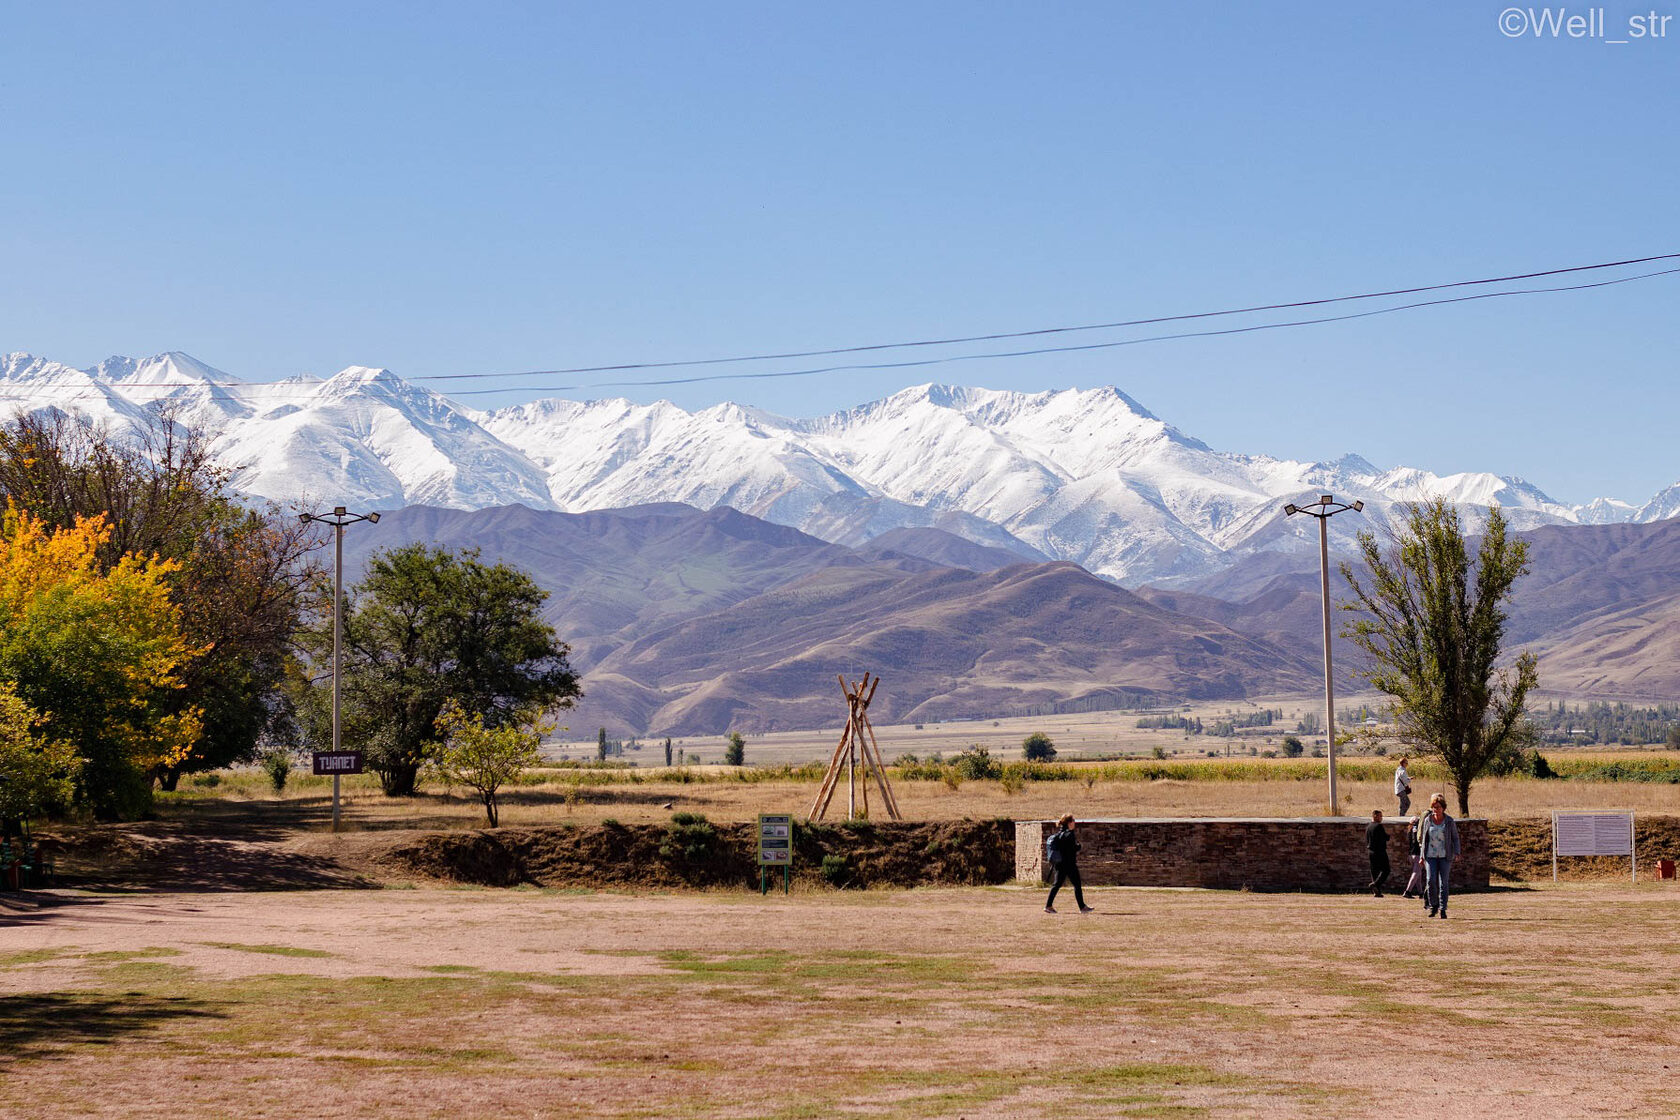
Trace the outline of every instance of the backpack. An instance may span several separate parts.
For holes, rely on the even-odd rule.
[[[1062,848],[1061,839],[1065,832],[1059,830],[1046,839],[1045,853],[1047,862],[1053,865],[1058,864],[1062,861]]]

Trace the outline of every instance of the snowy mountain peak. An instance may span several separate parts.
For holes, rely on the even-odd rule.
[[[175,388],[233,382],[241,379],[204,363],[183,352],[173,351],[138,359],[122,356],[112,356],[86,371],[97,378],[130,386],[151,386],[165,388]]]
[[[1680,483],[1639,509],[1610,499],[1568,508],[1523,479],[1476,471],[1442,476],[1417,468],[1380,469],[1355,453],[1317,464],[1218,451],[1176,429],[1115,387],[1024,392],[925,383],[821,418],[791,419],[732,402],[690,412],[668,402],[542,400],[486,412],[467,408],[380,367],[349,366],[326,380],[304,377],[273,383],[244,382],[179,352],[142,359],[113,358],[83,371],[22,353],[0,357],[0,400],[17,409],[72,408],[113,427],[144,422],[147,411],[166,398],[212,435],[214,449],[246,492],[264,497],[383,508],[420,503],[463,508],[507,505],[580,511],[676,501],[705,508],[726,506],[841,543],[856,544],[895,529],[935,528],[1028,558],[1069,560],[1124,583],[1190,578],[1254,551],[1316,549],[1316,531],[1281,512],[1283,503],[1326,492],[1366,502],[1362,518],[1338,518],[1329,529],[1344,543],[1358,529],[1380,526],[1397,503],[1441,496],[1464,507],[1473,521],[1497,502],[1519,529],[1543,524],[1655,519],[1680,514]]]

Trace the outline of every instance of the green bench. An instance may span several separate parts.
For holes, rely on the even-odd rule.
[[[54,873],[50,856],[41,849],[39,843],[32,844],[27,837],[20,840],[9,840],[0,842],[0,889],[16,890],[31,887],[45,887]]]

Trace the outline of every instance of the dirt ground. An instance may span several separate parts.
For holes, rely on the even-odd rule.
[[[1006,887],[853,892],[627,894],[423,889],[98,894],[66,892],[0,896],[0,1117],[407,1117],[1254,1116],[1263,1115],[1644,1116],[1680,1113],[1680,1085],[1668,1070],[1680,1031],[1680,891],[1672,885],[1568,885],[1463,896],[1443,923],[1398,898],[1105,889],[1090,892],[1097,913],[1044,915],[1040,891]]]

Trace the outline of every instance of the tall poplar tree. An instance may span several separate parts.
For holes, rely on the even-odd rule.
[[[1401,735],[1420,750],[1439,756],[1452,778],[1460,813],[1468,815],[1471,784],[1503,753],[1525,741],[1531,733],[1525,715],[1525,697],[1538,683],[1535,657],[1525,652],[1504,668],[1496,668],[1502,652],[1513,585],[1528,569],[1526,542],[1513,538],[1498,506],[1492,508],[1473,561],[1457,507],[1442,499],[1397,507],[1402,518],[1386,551],[1370,531],[1358,535],[1366,574],[1363,580],[1348,563],[1340,567],[1356,598],[1342,607],[1359,613],[1343,632],[1369,659],[1364,674],[1371,684],[1394,699]]]

